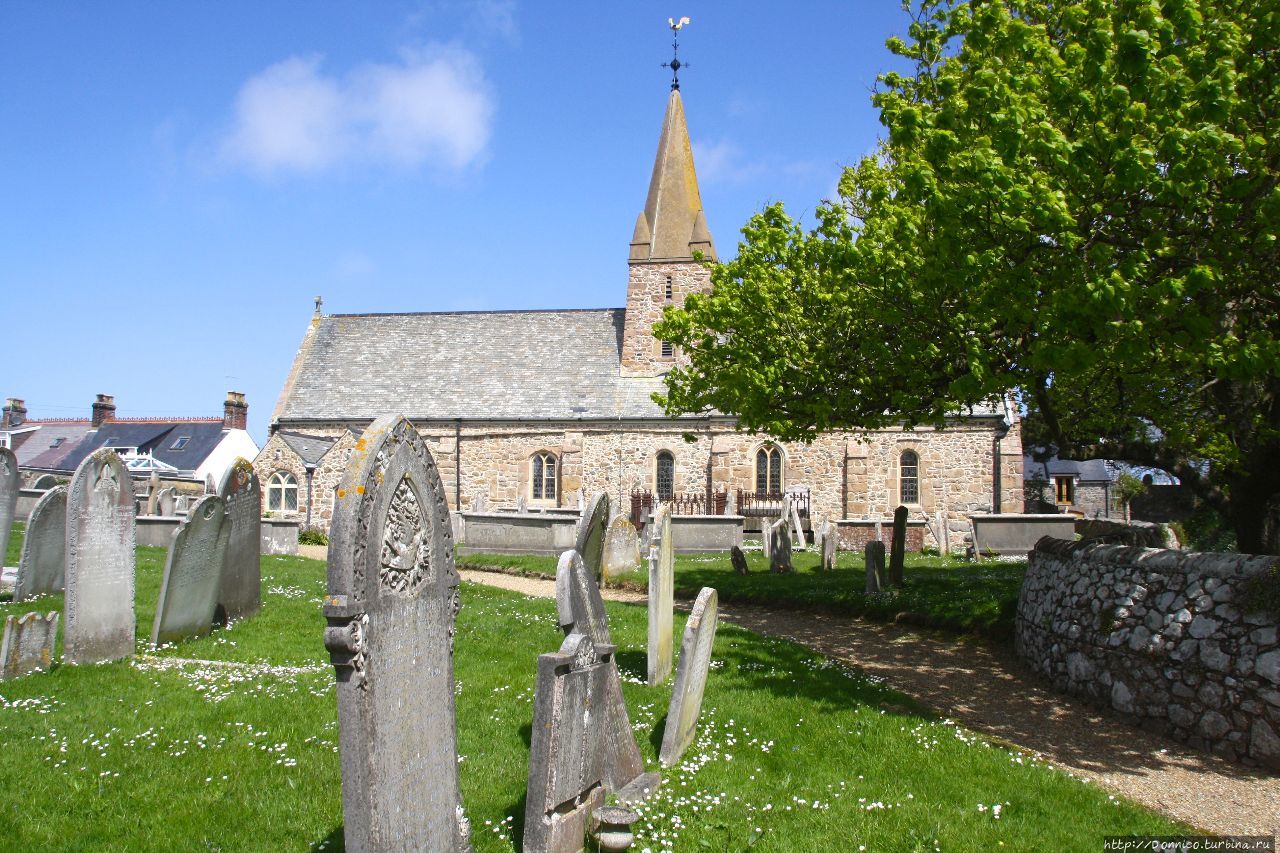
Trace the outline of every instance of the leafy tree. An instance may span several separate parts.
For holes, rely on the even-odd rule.
[[[1145,482],[1127,471],[1121,473],[1116,481],[1115,488],[1116,496],[1122,507],[1126,522],[1130,520],[1130,510],[1132,501],[1147,491],[1147,486]]]
[[[1280,4],[1264,0],[924,0],[914,9],[908,39],[889,39],[890,50],[914,63],[914,74],[885,73],[873,98],[888,133],[880,152],[845,170],[837,199],[819,206],[812,230],[802,228],[775,204],[748,221],[736,259],[712,269],[713,289],[668,312],[656,334],[680,347],[686,362],[669,375],[663,406],[672,414],[716,409],[737,415],[745,427],[800,440],[825,430],[945,423],[949,415],[1013,395],[1028,412],[1026,440],[1078,458],[1105,457],[1171,470],[1231,522],[1242,551],[1277,553],[1280,512],[1280,240]]]

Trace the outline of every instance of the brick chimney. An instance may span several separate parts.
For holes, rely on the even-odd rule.
[[[91,408],[92,412],[91,421],[92,428],[100,427],[105,422],[114,420],[116,408],[113,396],[102,394],[98,394]]]
[[[23,400],[15,398],[8,398],[3,409],[3,416],[0,422],[0,428],[5,429],[20,426],[26,419],[27,411]]]
[[[247,429],[247,404],[243,392],[228,391],[224,406],[224,429]]]

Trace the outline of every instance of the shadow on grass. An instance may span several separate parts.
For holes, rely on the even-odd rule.
[[[615,660],[621,673],[625,676],[632,675],[643,679],[647,677],[647,652],[640,652],[632,650],[620,650],[615,653]]]
[[[509,807],[505,811],[506,815],[511,818],[509,833],[509,839],[514,849],[518,850],[522,848],[525,823],[525,815],[527,804],[527,789],[524,794]],[[472,830],[473,841],[477,830],[473,825]]]
[[[317,842],[314,842],[311,846],[311,850],[316,851],[322,850],[326,853],[331,853],[331,851],[345,851],[345,846],[344,825],[339,825],[324,838]]]

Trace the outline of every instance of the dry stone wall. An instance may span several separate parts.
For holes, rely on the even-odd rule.
[[[1280,658],[1276,614],[1250,611],[1245,582],[1280,563],[1277,558],[1221,554],[1191,554],[1177,551],[1079,543],[1044,538],[1032,552],[1017,611],[1015,643],[1019,654],[1035,669],[1049,677],[1057,689],[1088,698],[1138,722],[1229,758],[1280,769]]]

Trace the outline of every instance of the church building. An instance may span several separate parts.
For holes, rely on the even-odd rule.
[[[623,513],[650,498],[705,501],[695,512],[715,512],[726,503],[749,516],[785,491],[802,496],[809,521],[853,519],[869,522],[841,529],[846,547],[860,547],[856,533],[905,503],[917,525],[917,543],[959,550],[970,513],[1021,512],[1023,455],[1016,411],[979,411],[956,417],[946,428],[824,434],[810,444],[783,443],[737,430],[735,418],[719,414],[669,418],[651,399],[680,355],[651,332],[666,306],[682,304],[687,294],[710,289],[710,271],[694,254],[713,262],[718,255],[704,215],[680,91],[671,89],[647,197],[635,224],[627,257],[625,307],[615,309],[351,314],[321,314],[319,300],[273,414],[269,439],[254,464],[263,485],[264,511],[327,529],[338,484],[354,441],[373,419],[385,413],[403,414],[415,425],[434,454],[453,510],[515,508],[577,507],[578,492],[606,491]]]

